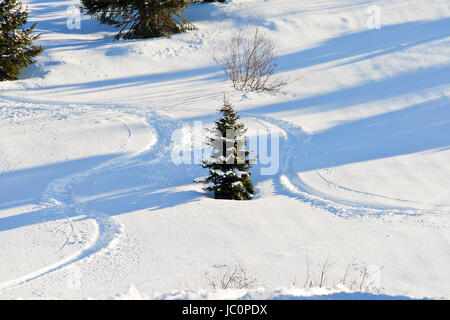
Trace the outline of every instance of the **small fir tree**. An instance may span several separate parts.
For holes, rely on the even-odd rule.
[[[212,135],[208,140],[208,145],[213,148],[213,152],[211,156],[203,161],[202,166],[209,169],[209,176],[203,181],[206,185],[205,189],[214,192],[214,198],[220,199],[247,200],[251,198],[254,192],[253,185],[251,181],[251,173],[248,172],[251,167],[254,160],[249,158],[250,151],[244,150],[246,143],[246,138],[245,134],[247,130],[242,123],[238,121],[240,117],[236,112],[228,99],[224,97],[223,105],[219,110],[220,116],[215,122],[215,127],[210,131]]]
[[[33,45],[33,42],[41,36],[32,34],[36,26],[36,23],[28,28],[23,27],[27,23],[28,15],[27,10],[22,10],[22,2],[14,0],[9,0],[5,1],[0,1],[0,81],[11,80],[17,80],[22,69],[31,65],[36,62],[33,58],[42,53],[44,49],[40,46]]]
[[[138,39],[167,36],[190,29],[196,28],[186,20],[183,15],[184,10],[190,5],[191,0],[167,0],[163,1],[159,0],[81,0],[82,4],[81,11],[99,19],[100,23],[112,25],[121,28],[115,39],[123,38],[126,39]]]

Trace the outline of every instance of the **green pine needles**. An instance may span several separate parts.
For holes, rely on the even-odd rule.
[[[100,23],[112,25],[121,28],[115,39],[141,39],[172,35],[172,34],[194,29],[196,28],[184,18],[183,13],[186,8],[191,4],[191,0],[82,0],[82,12],[86,13],[99,19]]]
[[[246,138],[245,134],[247,131],[243,123],[239,122],[239,116],[228,99],[224,97],[223,105],[219,110],[220,116],[215,122],[215,127],[209,131],[213,134],[208,140],[209,146],[213,148],[213,152],[211,156],[203,161],[202,166],[209,169],[209,176],[203,181],[206,185],[205,189],[214,193],[214,198],[219,199],[246,200],[250,199],[253,195],[254,189],[251,179],[251,173],[248,172],[252,165],[254,159],[249,159],[250,151],[244,150],[246,143]]]
[[[0,1],[0,81],[11,80],[17,80],[22,69],[28,67],[36,62],[33,58],[42,53],[44,49],[40,46],[33,45],[33,42],[41,36],[32,34],[37,24],[34,24],[28,28],[23,27],[27,22],[28,16],[28,12],[22,9],[22,3],[15,0]]]

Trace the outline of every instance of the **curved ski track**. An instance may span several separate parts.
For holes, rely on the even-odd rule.
[[[83,204],[72,198],[71,191],[73,186],[82,182],[91,176],[108,170],[121,168],[135,164],[138,160],[138,156],[143,154],[152,149],[158,138],[154,128],[151,128],[147,120],[150,117],[156,119],[158,117],[151,114],[147,114],[140,119],[149,132],[155,139],[134,154],[128,154],[114,158],[88,170],[72,174],[63,178],[52,181],[47,187],[43,194],[39,207],[47,212],[42,214],[62,216],[69,225],[75,239],[79,238],[74,229],[71,216],[84,216],[94,222],[95,231],[91,239],[87,239],[87,245],[82,249],[77,251],[61,260],[33,272],[0,284],[0,291],[2,292],[66,267],[86,258],[101,253],[103,249],[114,247],[124,236],[124,231],[121,225],[117,223],[107,214],[86,209]],[[119,119],[123,124],[128,132],[128,137],[127,142],[119,147],[115,152],[125,149],[127,145],[132,138],[133,132],[124,120]],[[57,251],[61,251],[68,241],[68,240]],[[75,212],[76,214],[66,214],[69,212]],[[158,152],[158,148],[155,148],[155,152]]]
[[[283,191],[296,198],[315,207],[323,209],[329,212],[345,218],[369,216],[376,217],[381,217],[397,215],[418,217],[431,214],[436,215],[444,213],[446,211],[428,211],[422,210],[409,206],[398,206],[376,205],[366,202],[352,201],[332,195],[326,194],[315,189],[301,180],[297,171],[293,169],[293,164],[297,161],[306,161],[310,163],[313,161],[309,155],[311,135],[306,133],[301,127],[286,121],[267,116],[243,113],[242,116],[248,118],[265,121],[283,130],[286,134],[286,138],[281,142],[280,149],[280,170],[274,180],[279,191]],[[342,186],[337,185],[335,186],[344,189],[349,189]],[[368,195],[382,197],[377,195],[367,193]],[[348,190],[355,192],[364,193],[354,190]],[[395,199],[397,200],[406,202],[406,200]],[[321,173],[315,170],[318,175]]]

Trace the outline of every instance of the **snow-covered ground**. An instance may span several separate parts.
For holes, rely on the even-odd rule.
[[[112,41],[115,30],[83,15],[80,29],[67,29],[66,21],[75,11],[68,9],[80,1],[27,0],[31,21],[38,22],[39,41],[46,49],[36,64],[23,72],[20,81],[0,83],[0,298],[108,298],[112,297],[201,298],[227,297],[203,291],[210,288],[204,273],[221,273],[221,267],[242,264],[266,291],[257,294],[229,292],[231,298],[333,295],[337,298],[372,297],[333,290],[305,291],[298,289],[274,290],[294,284],[302,288],[309,268],[314,277],[328,256],[333,265],[326,286],[335,288],[352,262],[378,269],[377,287],[384,295],[450,298],[450,2],[446,0],[345,0],[234,0],[224,3],[191,5],[185,16],[200,29],[168,38],[132,41]],[[175,165],[171,160],[171,151],[185,148],[183,139],[172,139],[173,132],[202,120],[206,126],[212,123],[224,93],[230,97],[250,129],[271,128],[281,133],[280,168],[276,174],[264,177],[256,165],[253,176],[257,191],[255,199],[243,202],[212,200],[192,179],[207,174],[199,165]],[[234,33],[256,21],[275,40],[279,56],[279,75],[291,80],[279,95],[243,94],[236,92],[212,59]],[[381,29],[368,30],[367,23],[373,5],[380,9]]]
[[[406,296],[396,296],[381,294],[375,294],[359,292],[351,292],[344,288],[340,288],[335,290],[322,288],[301,289],[299,288],[280,288],[275,290],[255,289],[249,290],[243,289],[221,290],[201,290],[197,292],[184,290],[171,292],[166,294],[155,294],[152,296],[146,296],[141,293],[132,285],[128,291],[109,298],[109,299],[126,300],[269,300],[360,300],[411,300],[411,298]]]

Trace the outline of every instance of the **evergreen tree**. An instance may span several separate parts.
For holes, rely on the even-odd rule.
[[[82,0],[82,11],[99,19],[101,24],[108,24],[121,28],[115,39],[123,38],[126,39],[137,39],[167,36],[190,29],[196,28],[186,20],[183,15],[183,11],[190,5],[191,0]]]
[[[0,81],[11,80],[16,80],[22,69],[37,62],[33,58],[42,53],[44,49],[40,46],[33,45],[33,42],[38,39],[41,35],[32,35],[36,25],[34,24],[28,28],[23,27],[27,22],[28,16],[28,12],[22,9],[22,5],[20,1],[12,0],[0,1]]]
[[[209,169],[209,175],[204,182],[206,185],[205,189],[214,192],[214,198],[220,199],[247,200],[251,198],[254,192],[253,184],[250,179],[252,174],[248,172],[252,165],[253,159],[249,159],[250,151],[243,150],[246,144],[246,138],[245,134],[247,130],[242,123],[238,121],[240,117],[236,112],[228,99],[224,98],[223,106],[219,110],[220,116],[215,122],[215,126],[211,131],[212,135],[207,142],[213,149],[213,154],[207,159],[203,160],[202,166]]]

